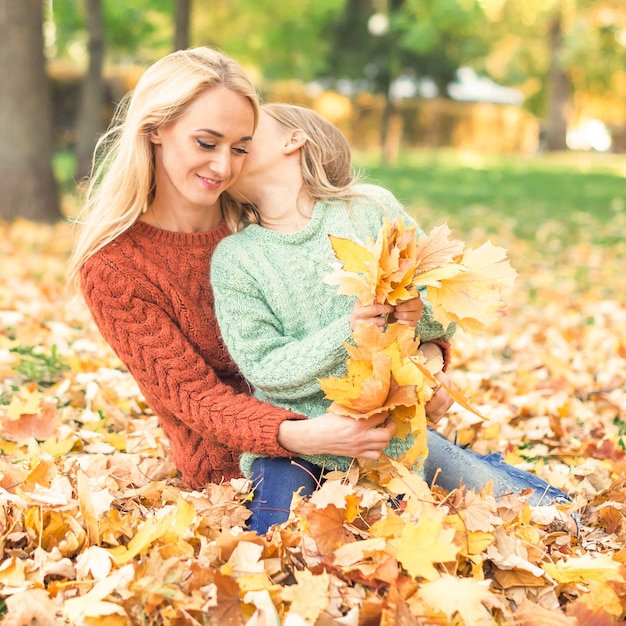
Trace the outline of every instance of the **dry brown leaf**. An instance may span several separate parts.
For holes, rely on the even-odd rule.
[[[42,589],[30,589],[10,596],[6,600],[7,611],[2,618],[2,624],[5,626],[23,626],[28,624],[35,623],[39,626],[53,626],[58,623],[57,617],[57,613],[60,613],[60,608],[50,596],[46,590]]]
[[[298,616],[308,624],[314,624],[319,616],[329,606],[330,578],[328,574],[324,572],[316,575],[307,570],[295,570],[294,575],[298,584],[284,588],[281,595],[284,601],[288,602],[290,606],[289,613]]]
[[[525,599],[515,613],[515,626],[536,626],[540,624],[543,626],[581,626],[576,619],[572,617],[568,617],[557,611],[543,608]]]
[[[335,550],[340,546],[355,540],[354,536],[344,527],[345,519],[345,508],[337,508],[334,504],[330,504],[321,509],[314,506],[303,507],[302,512],[306,511],[306,522],[308,533],[314,540],[320,553],[329,557],[334,554]]]

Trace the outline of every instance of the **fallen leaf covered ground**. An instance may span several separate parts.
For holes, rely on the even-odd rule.
[[[490,493],[442,492],[390,464],[358,469],[330,480],[308,501],[294,502],[291,520],[263,537],[245,531],[245,484],[210,485],[200,493],[181,484],[168,457],[168,443],[128,373],[100,338],[85,307],[65,301],[65,262],[72,242],[69,225],[44,226],[20,222],[2,226],[0,300],[0,590],[4,624],[196,624],[437,625],[600,626],[622,622],[626,615],[626,255],[625,242],[607,247],[592,245],[585,236],[563,245],[552,232],[539,232],[533,244],[504,235],[494,242],[507,248],[519,278],[511,294],[509,315],[481,334],[455,336],[452,365],[454,381],[488,419],[483,420],[459,406],[439,425],[440,431],[480,452],[501,451],[509,462],[534,472],[573,495],[571,507],[529,506],[516,496],[496,502]],[[572,514],[580,519],[578,533],[572,524]]]

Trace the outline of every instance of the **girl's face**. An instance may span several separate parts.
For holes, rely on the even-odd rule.
[[[261,109],[258,123],[253,140],[249,146],[248,153],[239,178],[230,190],[233,197],[243,200],[250,199],[256,189],[270,178],[274,172],[280,172],[284,163],[285,148],[288,138],[288,133],[284,131],[275,119]]]
[[[150,139],[155,147],[155,165],[156,185],[155,204],[171,209],[186,209],[203,210],[216,204],[222,192],[229,188],[240,174],[254,130],[254,110],[248,99],[227,88],[217,87],[205,90],[188,106],[183,115],[174,122],[159,128],[151,134]]]

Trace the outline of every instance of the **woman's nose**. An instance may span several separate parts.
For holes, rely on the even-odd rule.
[[[226,178],[230,176],[231,170],[231,156],[230,151],[225,150],[214,153],[214,158],[211,163],[212,170],[222,178]]]

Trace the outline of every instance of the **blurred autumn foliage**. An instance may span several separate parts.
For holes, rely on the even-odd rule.
[[[308,501],[295,498],[290,520],[263,537],[245,531],[245,483],[210,485],[200,493],[181,484],[168,457],[168,443],[133,381],[102,340],[81,303],[68,303],[63,292],[65,263],[72,239],[69,225],[47,226],[18,221],[2,227],[0,301],[0,520],[2,624],[180,624],[453,625],[478,626],[494,624],[586,626],[618,623],[626,617],[626,457],[626,278],[623,248],[601,248],[582,239],[549,252],[503,234],[497,243],[506,247],[519,276],[507,316],[479,334],[458,334],[454,340],[451,374],[486,420],[456,405],[440,426],[441,432],[482,452],[501,450],[510,462],[532,471],[574,495],[572,507],[530,506],[516,496],[496,502],[490,493],[441,492],[395,464],[361,467],[327,481]],[[578,534],[572,525],[572,513],[580,518]]]

